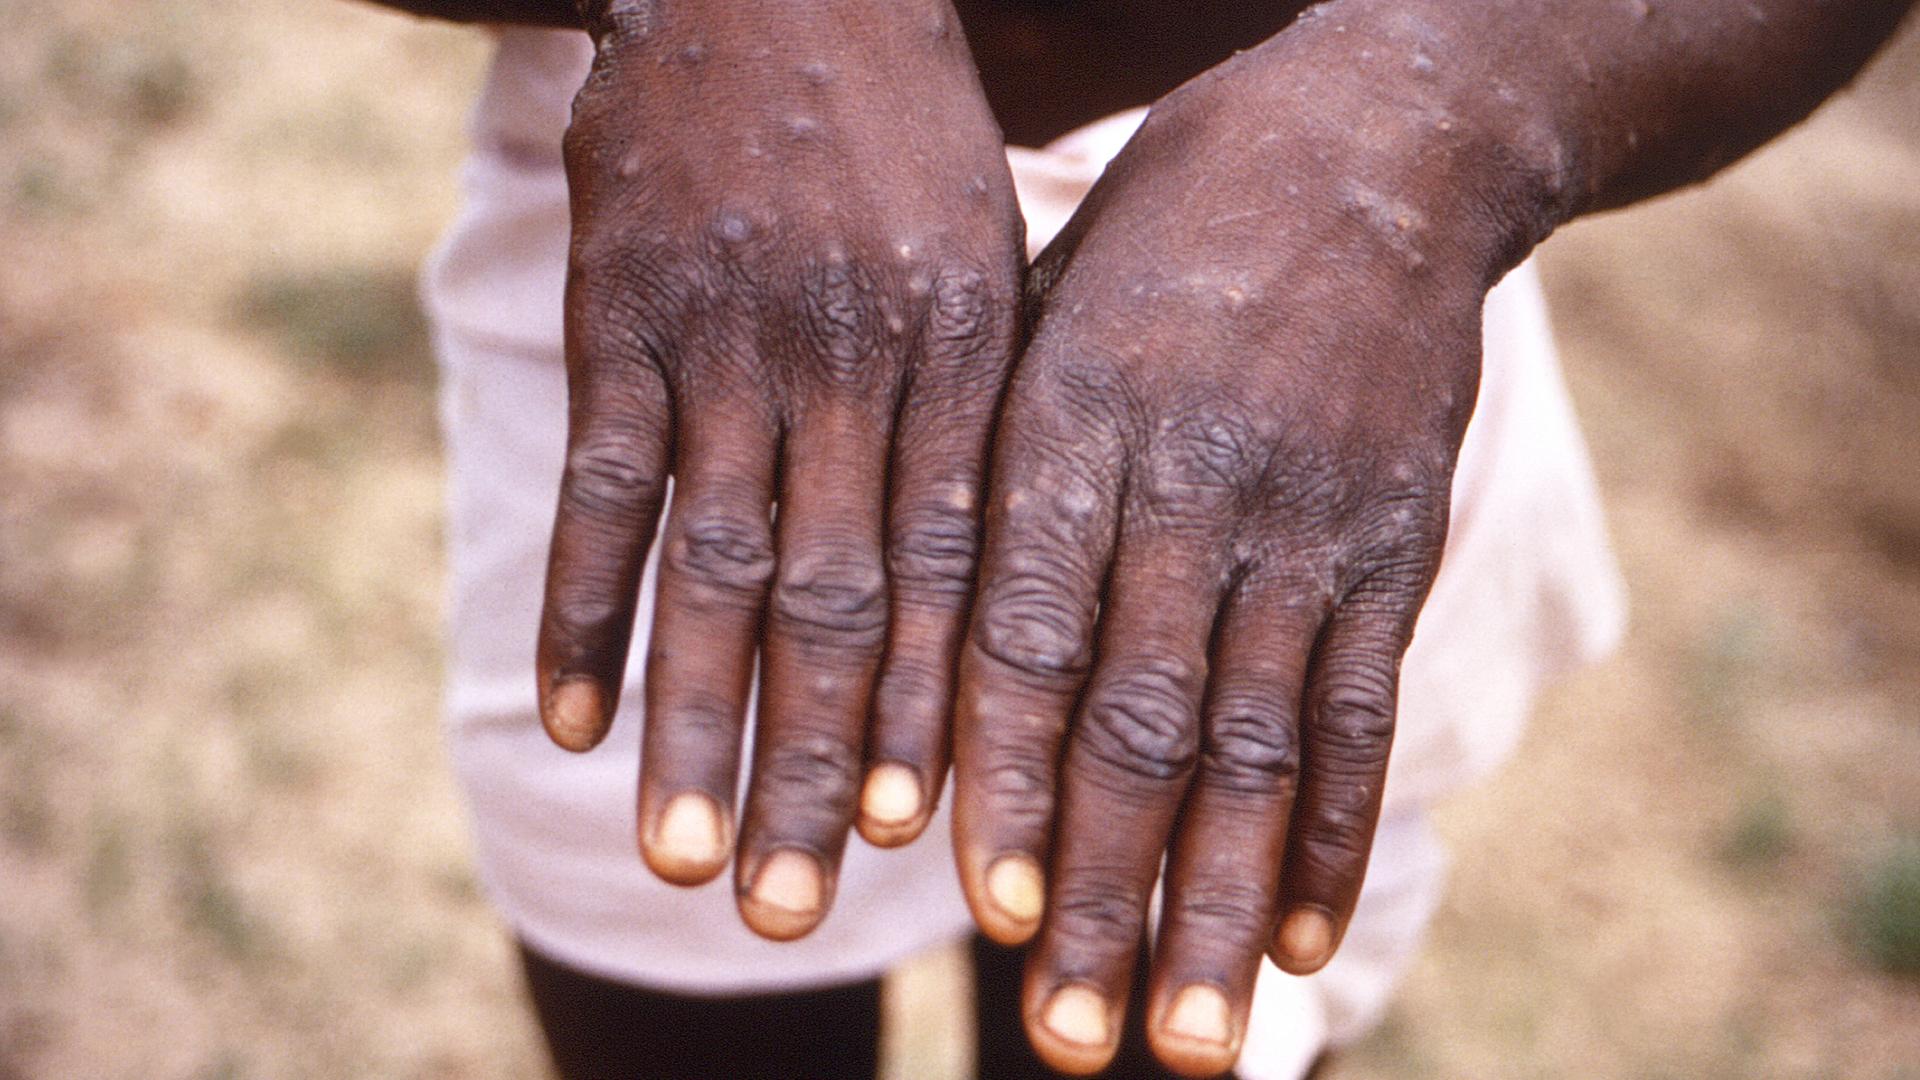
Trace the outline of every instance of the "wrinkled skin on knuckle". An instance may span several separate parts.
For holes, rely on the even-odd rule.
[[[887,588],[877,554],[859,545],[842,542],[818,542],[802,548],[784,560],[773,589],[772,614],[776,624],[802,642],[867,653],[878,649],[887,625]]]
[[[551,658],[564,664],[578,660],[587,643],[604,641],[624,631],[630,622],[630,610],[614,598],[621,595],[619,584],[610,580],[611,575],[584,571],[565,582],[554,584],[546,607],[542,638],[542,648],[551,650]]]
[[[951,266],[935,272],[925,315],[924,359],[915,377],[934,395],[964,394],[987,388],[997,390],[1011,360],[1017,332],[1017,293],[1013,280],[1002,275],[992,275],[968,266]]]
[[[859,785],[860,764],[857,753],[845,741],[822,734],[796,733],[777,739],[761,740],[755,747],[765,758],[755,764],[762,792],[779,802],[782,815],[823,814],[838,821],[855,802]]]
[[[1124,778],[1145,781],[1170,781],[1191,773],[1198,755],[1199,733],[1193,706],[1198,682],[1205,677],[1188,665],[1172,659],[1139,657],[1118,662],[1120,669],[1101,676],[1088,695],[1077,736],[1088,753]]]
[[[985,273],[970,268],[956,267],[937,273],[934,277],[927,330],[928,340],[943,347],[941,351],[950,355],[969,355],[983,350],[991,343],[999,321],[994,314],[1005,308],[1009,297],[996,296]]]
[[[949,602],[966,596],[971,586],[973,569],[980,545],[980,526],[973,510],[938,501],[919,501],[897,506],[892,523],[892,535],[888,550],[888,566],[895,591],[904,600],[941,599]]]
[[[1176,915],[1210,945],[1267,934],[1274,913],[1273,883],[1233,879],[1210,874],[1204,879],[1188,882],[1179,890]]]
[[[1255,507],[1242,534],[1242,551],[1263,576],[1287,581],[1292,588],[1329,601],[1385,603],[1415,614],[1439,563],[1446,533],[1447,493],[1445,483],[1435,484],[1409,469],[1382,469],[1372,448],[1342,447],[1296,432],[1272,445],[1271,458],[1263,465]]]
[[[663,760],[699,761],[708,758],[715,747],[731,745],[738,741],[742,722],[739,706],[728,697],[704,687],[684,685],[674,688],[672,698],[672,723],[663,725],[647,735],[665,756]],[[656,640],[654,646],[656,657],[661,647]]]
[[[1045,424],[1036,424],[1028,435],[1042,449],[1064,457],[1080,450],[1080,444],[1099,439],[1094,446],[1108,454],[1138,453],[1147,445],[1149,426],[1159,413],[1158,402],[1142,390],[1128,357],[1114,355],[1104,343],[1059,332],[1039,332],[1016,370],[1015,393],[1024,397],[1024,405],[1045,419]]]
[[[567,332],[570,358],[594,363],[596,378],[617,369],[620,362],[651,365],[667,373],[678,352],[675,347],[693,319],[705,287],[699,267],[676,254],[663,242],[635,237],[622,230],[611,229],[584,236],[576,235],[567,288]]]
[[[1410,445],[1400,442],[1378,447],[1366,464],[1377,507],[1403,510],[1417,514],[1428,527],[1444,527],[1448,510],[1453,471],[1457,458],[1457,449],[1443,442],[1428,437]]]
[[[1091,664],[1091,646],[1081,631],[1091,618],[1063,581],[1069,572],[1052,564],[1057,557],[1033,553],[1008,560],[1015,564],[990,585],[979,599],[980,611],[972,639],[981,652],[1018,674],[1048,686],[1079,679]]]
[[[1226,413],[1186,407],[1175,409],[1151,437],[1146,451],[1133,455],[1130,467],[1130,522],[1150,523],[1165,531],[1210,538],[1233,532],[1248,513],[1255,462],[1250,429]]]
[[[1449,484],[1422,479],[1411,483],[1397,476],[1394,485],[1373,499],[1367,510],[1349,531],[1353,578],[1345,602],[1401,614],[1407,633],[1437,571],[1445,548],[1449,522]]]
[[[940,723],[943,731],[947,718],[945,707],[948,683],[946,674],[936,668],[918,653],[897,650],[889,653],[886,665],[874,692],[874,713],[876,718]]]
[[[1075,960],[1123,955],[1131,958],[1138,945],[1146,915],[1146,890],[1135,887],[1120,868],[1080,867],[1077,873],[1061,876],[1049,905],[1048,936],[1063,964],[1060,974],[1067,979],[1089,973],[1072,970]]]
[[[665,478],[647,463],[656,456],[648,451],[661,437],[648,422],[637,419],[623,422],[610,417],[599,419],[568,448],[562,488],[569,515],[611,530],[631,525],[634,514],[658,506],[664,495]]]
[[[794,307],[792,322],[804,360],[817,377],[834,386],[861,388],[872,385],[878,358],[894,352],[878,283],[864,263],[835,254],[810,261],[803,269],[792,303]]]
[[[978,598],[973,640],[983,653],[1047,688],[1078,679],[1089,667],[1092,648],[1088,633],[1093,621],[1094,589],[1086,577],[1099,569],[1081,563],[1088,558],[1087,547],[1110,528],[1113,494],[1087,475],[1106,470],[1091,459],[1077,461],[1054,439],[1028,431],[1019,434],[1030,457],[1043,463],[997,496],[987,527],[999,536],[1002,551]]]
[[[1367,497],[1367,480],[1354,452],[1315,429],[1311,418],[1289,416],[1275,424],[1262,441],[1263,457],[1258,461],[1255,502],[1263,519],[1280,525],[1291,541],[1309,537],[1325,542],[1343,536]]]
[[[1293,722],[1294,706],[1269,693],[1242,688],[1218,696],[1212,704],[1202,756],[1209,783],[1232,790],[1258,794],[1291,792],[1295,788],[1301,767],[1299,738]]]
[[[671,532],[661,556],[670,569],[700,586],[745,602],[756,603],[775,573],[775,559],[769,528],[765,521],[724,510],[688,506],[681,511],[687,515],[685,522]]]
[[[1224,387],[1207,387],[1203,392],[1194,394],[1193,406],[1179,409],[1169,422],[1162,424],[1162,440],[1176,448],[1179,459],[1198,477],[1209,478],[1221,487],[1237,488],[1260,459],[1260,433],[1258,425],[1244,416],[1242,407],[1221,398]]]
[[[1384,768],[1390,750],[1395,724],[1395,687],[1398,664],[1397,655],[1371,656],[1365,659],[1339,658],[1328,661],[1319,676],[1317,715],[1314,737],[1314,768],[1364,775]]]
[[[1298,819],[1296,842],[1290,853],[1290,871],[1323,882],[1343,881],[1364,867],[1370,852],[1377,811],[1376,801],[1362,786],[1350,785],[1324,795],[1311,816]]]
[[[1041,748],[1009,742],[1002,742],[990,748],[978,779],[979,790],[990,800],[997,815],[1014,825],[1044,826],[1049,822],[1053,803],[1054,763],[1049,753]]]

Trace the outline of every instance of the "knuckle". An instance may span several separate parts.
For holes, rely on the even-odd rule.
[[[568,451],[563,489],[568,511],[608,525],[631,526],[656,510],[664,493],[664,480],[654,461],[653,446],[657,444],[657,433],[645,424],[603,425],[574,442]]]
[[[1396,663],[1370,657],[1361,660],[1347,659],[1330,661],[1322,673],[1315,741],[1324,751],[1350,764],[1371,764],[1385,759],[1395,726]]]
[[[602,220],[592,225],[583,225],[572,239],[569,258],[569,265],[576,279],[599,283],[610,289],[635,284],[636,270],[654,261],[643,257],[647,253],[635,244],[631,231]]]
[[[903,722],[944,724],[950,683],[946,675],[923,657],[891,650],[874,692],[874,712],[878,730],[884,730],[889,723]]]
[[[571,242],[568,264],[573,281],[588,285],[597,297],[611,302],[622,296],[655,297],[678,297],[684,292],[672,283],[686,279],[690,268],[685,260],[676,256],[671,238],[663,232],[652,233],[602,217],[593,223],[583,224]]]
[[[617,232],[580,241],[572,258],[568,295],[569,316],[576,316],[581,340],[591,354],[614,358],[632,358],[656,363],[672,354],[673,328],[684,325],[700,285],[698,273],[674,260],[659,247],[637,247]]]
[[[1255,468],[1257,438],[1252,426],[1237,414],[1239,409],[1206,400],[1195,401],[1188,414],[1154,435],[1155,449],[1141,464],[1138,480],[1141,499],[1157,518],[1193,518],[1210,524],[1237,510],[1244,503],[1257,472]]]
[[[1133,887],[1117,869],[1088,867],[1073,875],[1062,875],[1051,909],[1053,918],[1049,932],[1071,945],[1103,955],[1125,950],[1127,956],[1138,945],[1146,915],[1144,891]]]
[[[1193,704],[1199,675],[1192,666],[1172,658],[1141,658],[1131,661],[1116,673],[1101,680],[1088,696],[1081,733],[1089,754],[1128,775],[1162,782],[1189,774],[1197,758],[1199,740]]]
[[[669,706],[658,710],[658,719],[648,719],[654,730],[648,737],[657,740],[665,752],[662,762],[674,760],[689,761],[699,760],[715,749],[737,744],[742,724],[741,704],[707,687],[683,685],[669,688],[655,686],[655,690],[670,689]],[[649,664],[663,654],[657,645],[650,651]]]
[[[1415,584],[1430,574],[1431,564],[1436,562],[1448,529],[1449,506],[1444,488],[1437,492],[1425,487],[1414,489],[1402,488],[1377,503],[1360,535],[1361,546],[1372,554],[1369,578],[1382,578],[1387,585]]]
[[[897,585],[908,594],[929,594],[950,599],[966,596],[979,547],[979,524],[974,514],[967,509],[942,503],[925,503],[901,508],[897,513],[888,556],[889,568]]]
[[[1352,799],[1334,799],[1317,805],[1313,814],[1302,826],[1297,857],[1307,864],[1296,869],[1310,871],[1310,877],[1321,880],[1339,879],[1353,873],[1358,866],[1363,866],[1370,849],[1374,823],[1371,807]]]
[[[668,568],[700,585],[723,592],[758,598],[773,574],[775,561],[767,524],[758,518],[722,510],[696,509],[669,540],[662,555]]]
[[[552,602],[547,605],[543,635],[572,646],[576,650],[623,639],[619,636],[631,625],[632,608],[621,599],[628,591],[613,585],[611,575],[583,573],[568,581],[553,583]]]
[[[1250,933],[1264,934],[1273,916],[1275,899],[1271,888],[1250,882],[1225,878],[1209,878],[1202,881],[1189,882],[1180,890],[1174,913],[1181,921],[1206,927],[1208,940],[1217,940],[1229,935],[1244,936]]]
[[[1351,456],[1295,429],[1293,423],[1283,423],[1279,430],[1270,432],[1260,440],[1266,457],[1260,462],[1257,487],[1261,495],[1259,502],[1267,519],[1295,522],[1290,534],[1331,532],[1349,515],[1360,500],[1360,485],[1350,465]]]
[[[885,578],[876,554],[862,545],[836,542],[806,546],[784,562],[773,592],[772,610],[775,620],[805,637],[830,638],[836,645],[877,649],[883,639],[887,623]]]
[[[969,359],[992,353],[1007,344],[1011,337],[1011,313],[1016,309],[1012,288],[999,288],[984,274],[969,267],[945,271],[935,277],[928,316],[927,339],[935,355],[953,359]]]
[[[859,757],[845,741],[818,734],[796,734],[788,737],[766,741],[764,763],[759,766],[764,789],[770,796],[797,805],[840,809],[854,805],[859,780]]]
[[[1091,647],[1086,630],[1092,615],[1064,584],[1067,576],[1056,567],[1042,569],[1049,560],[1035,556],[1026,567],[1018,567],[989,586],[981,600],[982,610],[973,636],[980,651],[1016,672],[1040,683],[1055,684],[1079,679],[1091,664]]]
[[[798,300],[800,315],[797,325],[807,350],[830,382],[857,385],[865,382],[881,349],[883,320],[878,317],[875,287],[869,275],[856,263],[838,254],[815,262],[805,273]]]
[[[932,310],[930,316],[930,335],[935,341],[946,342],[971,343],[981,339],[989,326],[988,313],[992,305],[985,275],[973,270],[955,270],[939,274],[934,282]]]
[[[978,786],[999,820],[1017,829],[1044,830],[1050,824],[1053,801],[1054,780],[1051,758],[1043,753],[1002,746],[981,772]]]
[[[1301,767],[1299,742],[1292,718],[1293,708],[1275,696],[1250,690],[1238,690],[1222,694],[1212,707],[1203,762],[1212,783],[1242,791],[1273,792],[1293,790]]]

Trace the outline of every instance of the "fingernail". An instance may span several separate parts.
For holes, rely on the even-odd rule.
[[[910,823],[921,814],[923,799],[920,782],[913,770],[896,762],[877,765],[868,775],[861,797],[861,813],[878,824],[897,826]]]
[[[556,682],[549,693],[547,722],[556,742],[566,749],[577,751],[589,749],[602,736],[604,725],[604,697],[598,682],[590,678],[572,677]]]
[[[694,870],[710,870],[725,861],[725,829],[719,806],[711,797],[699,792],[683,792],[669,802],[659,818],[654,835],[654,854],[656,858]]]
[[[1326,962],[1332,947],[1333,927],[1330,916],[1323,908],[1303,906],[1292,909],[1284,918],[1278,934],[1280,950],[1300,969],[1316,970]]]
[[[1042,1022],[1046,1029],[1062,1041],[1088,1047],[1104,1047],[1109,1040],[1108,1006],[1104,997],[1092,988],[1082,985],[1067,985],[1054,992],[1043,1011]]]
[[[1162,1029],[1168,1034],[1185,1039],[1222,1045],[1228,1044],[1231,1039],[1230,1007],[1224,994],[1214,986],[1203,984],[1192,984],[1180,990],[1174,999],[1162,1023]]]
[[[990,866],[986,879],[987,892],[995,905],[1013,921],[1031,924],[1039,919],[1044,906],[1044,881],[1038,865],[1027,855],[1015,854],[1001,857]]]
[[[756,902],[793,914],[811,914],[820,908],[823,895],[822,873],[818,862],[811,856],[793,849],[783,849],[773,853],[763,864],[751,890],[751,896]]]

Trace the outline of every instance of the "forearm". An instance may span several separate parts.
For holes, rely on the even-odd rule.
[[[1556,175],[1550,175],[1553,214],[1560,218],[1623,205],[1703,179],[1797,122],[1851,79],[1895,29],[1913,0],[1519,0],[1473,3],[1419,0],[1420,7],[1481,42],[1478,48],[1518,96]]]
[[[511,24],[577,29],[581,28],[581,19],[574,0],[366,0],[371,3],[421,16],[443,19],[457,22]]]
[[[1914,0],[1328,0],[1255,51],[1215,70],[1239,69],[1275,109],[1342,103],[1326,133],[1329,143],[1376,143],[1400,169],[1399,188],[1415,206],[1456,212],[1463,204],[1430,197],[1463,186],[1504,223],[1499,262],[1508,263],[1560,224],[1587,212],[1618,207],[1703,179],[1804,117],[1859,70],[1895,29]]]

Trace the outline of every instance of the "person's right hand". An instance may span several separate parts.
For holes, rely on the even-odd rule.
[[[638,837],[646,862],[665,880],[693,885],[716,877],[733,851],[736,776],[756,649],[761,657],[757,747],[740,836],[735,880],[744,921],[762,935],[785,939],[808,933],[826,912],[850,825],[878,844],[906,843],[925,827],[946,765],[950,687],[978,540],[978,492],[993,408],[1014,348],[1024,243],[1003,147],[948,0],[835,0],[674,5],[605,0],[587,6],[597,54],[565,141],[574,222],[566,310],[570,427],[537,651],[540,713],[559,745],[584,752],[605,736],[620,692],[642,571],[671,476],[676,489],[664,531],[648,674]]]

